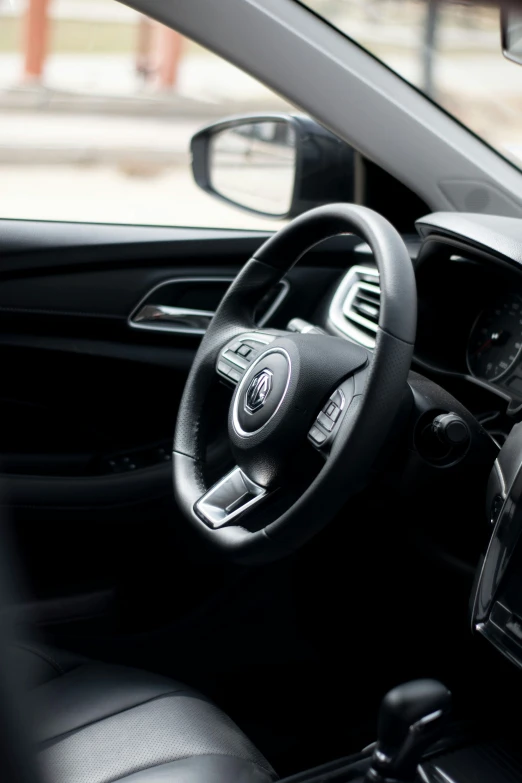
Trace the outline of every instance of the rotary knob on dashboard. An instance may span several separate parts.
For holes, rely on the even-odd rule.
[[[466,445],[470,439],[470,431],[468,425],[459,415],[452,412],[438,415],[434,420],[432,424],[432,428],[434,433],[441,442],[450,447],[461,447]]]

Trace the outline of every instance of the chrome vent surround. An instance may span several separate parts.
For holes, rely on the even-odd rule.
[[[354,341],[368,348],[373,349],[375,344],[380,312],[380,298],[379,273],[375,266],[357,265],[350,268],[342,280],[332,300],[329,310],[329,322],[336,329]]]

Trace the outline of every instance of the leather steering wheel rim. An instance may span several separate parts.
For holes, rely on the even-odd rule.
[[[240,271],[220,304],[196,354],[180,404],[173,446],[174,491],[178,505],[195,530],[211,546],[235,561],[246,563],[267,562],[289,554],[301,546],[327,524],[353,494],[363,487],[389,433],[403,400],[415,340],[417,307],[416,283],[411,259],[400,235],[384,217],[365,207],[349,204],[334,204],[316,208],[296,218],[266,241]],[[292,267],[306,251],[326,238],[345,233],[355,233],[369,244],[380,275],[381,303],[375,348],[364,373],[364,383],[354,394],[344,414],[324,465],[293,505],[257,529],[248,529],[247,515],[216,529],[210,527],[196,510],[196,504],[208,490],[205,479],[205,422],[216,379],[216,364],[225,345],[244,334],[259,332],[253,320],[258,302]],[[280,333],[277,344],[297,358],[310,352],[309,346],[317,345],[328,354],[332,351],[331,369],[338,364],[339,377],[356,376],[362,360],[359,347],[341,337],[322,337],[322,342],[310,343],[316,335],[286,335]],[[231,406],[229,430],[233,445],[241,446],[241,439],[232,424],[232,411],[241,385],[237,386]],[[294,395],[313,373],[304,371],[295,380]],[[310,409],[308,427],[312,426],[317,412]],[[279,426],[283,426],[285,411],[281,411]]]

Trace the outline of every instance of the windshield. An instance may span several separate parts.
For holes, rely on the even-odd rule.
[[[500,11],[492,4],[479,4],[465,0],[443,2],[436,0],[303,0],[303,4],[315,11],[429,97],[520,168],[522,164],[522,66],[506,60],[501,53]]]

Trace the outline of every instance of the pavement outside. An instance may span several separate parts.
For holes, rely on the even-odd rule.
[[[21,58],[14,53],[0,55],[0,213],[2,217],[240,228],[277,228],[279,221],[255,217],[208,196],[194,184],[190,169],[189,142],[196,129],[230,114],[292,110],[289,105],[247,75],[217,57],[192,55],[183,59],[177,92],[162,94],[139,87],[130,56],[58,54],[50,58],[44,87],[17,84]]]
[[[21,84],[21,56],[17,51],[0,50],[0,215],[6,217],[257,228],[277,227],[276,222],[252,216],[207,196],[194,185],[190,172],[189,145],[192,133],[204,124],[234,113],[292,110],[289,104],[237,68],[192,44],[186,47],[175,92],[160,92],[142,84],[136,76],[132,52],[66,52],[61,50],[53,52],[47,62],[44,86]],[[501,58],[498,26],[489,23],[477,28],[449,23],[440,30],[435,68],[436,95],[442,104],[513,159],[522,159],[522,68]],[[351,0],[338,25],[381,56],[401,75],[416,84],[421,81],[422,4],[409,2],[363,3]],[[137,13],[113,0],[52,0],[52,18],[78,25],[89,23],[95,31],[97,21],[111,27],[135,25]],[[0,24],[18,19],[23,6],[21,0],[0,0]],[[384,24],[380,15],[392,6],[417,15],[412,23]]]

